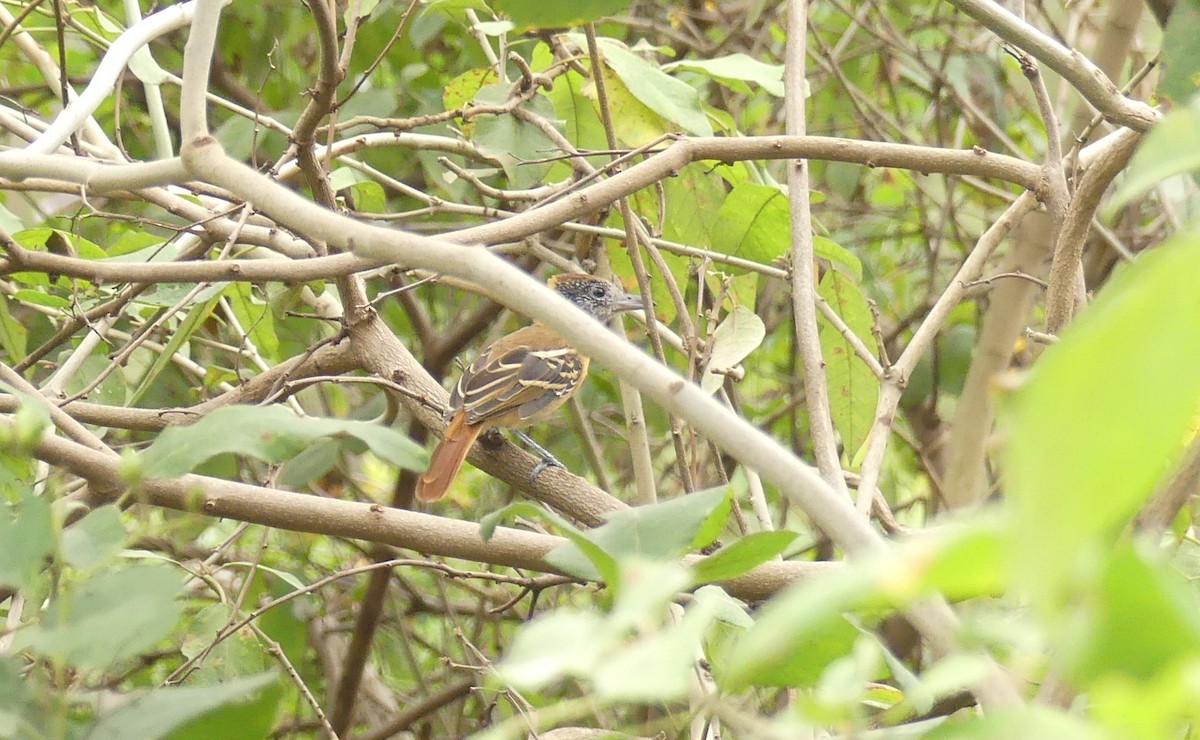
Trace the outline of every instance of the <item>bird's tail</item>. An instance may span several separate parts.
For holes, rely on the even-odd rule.
[[[434,501],[443,497],[459,471],[470,449],[482,430],[477,426],[466,423],[465,414],[459,413],[454,415],[444,432],[442,440],[432,453],[428,469],[420,476],[415,491],[416,499],[423,501]]]

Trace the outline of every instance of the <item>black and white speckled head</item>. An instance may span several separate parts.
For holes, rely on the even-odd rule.
[[[567,273],[552,276],[547,284],[567,299],[599,320],[605,322],[618,312],[642,309],[644,304],[639,296],[630,294],[606,281],[590,275],[581,273]]]

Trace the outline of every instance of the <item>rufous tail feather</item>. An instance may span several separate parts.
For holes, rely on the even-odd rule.
[[[432,453],[429,467],[419,478],[415,491],[416,498],[421,501],[435,501],[442,498],[457,475],[470,449],[482,430],[478,426],[467,424],[464,415],[460,413],[454,416],[445,430],[442,440]]]

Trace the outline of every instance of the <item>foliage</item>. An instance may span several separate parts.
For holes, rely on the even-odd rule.
[[[329,211],[369,224],[491,248],[540,279],[562,269],[594,271],[651,292],[657,330],[628,321],[627,337],[804,460],[835,460],[851,490],[749,466],[742,440],[699,435],[693,409],[643,404],[628,368],[596,368],[572,414],[533,430],[579,479],[559,470],[529,482],[526,456],[489,440],[432,512],[406,512],[460,358],[527,321],[486,298],[504,292],[431,274],[421,262],[345,267],[356,246],[321,236],[313,212],[250,199],[183,169],[187,27],[154,38],[71,138],[40,159],[24,151],[62,112],[62,79],[81,93],[132,24],[127,2],[0,3],[0,738],[512,737],[582,725],[645,738],[861,736],[1162,738],[1197,736],[1200,725],[1200,550],[1190,497],[1200,479],[1200,231],[1197,0],[1178,0],[1164,27],[1122,20],[1123,2],[1030,8],[1021,29],[1076,43],[1073,69],[1130,87],[1094,122],[1095,91],[1036,71],[1053,67],[1045,46],[978,19],[976,1],[810,5],[803,91],[784,68],[792,32],[783,2],[668,3],[651,0],[433,0],[329,5],[229,4],[220,11],[206,122],[226,153]],[[786,94],[805,98],[809,190],[780,152],[738,148],[784,133]],[[1043,335],[1045,297],[1081,282],[1088,292],[1059,336]],[[1069,218],[1084,224],[1082,258],[1057,281],[1049,265],[1076,246],[1054,242]],[[700,145],[633,193],[602,189]],[[1165,104],[1126,167],[1116,142],[1157,115],[1140,101]],[[852,536],[836,524],[873,501],[872,532]],[[1046,213],[1018,214],[1022,167]],[[1085,200],[1083,183],[1115,161],[1099,203]],[[516,228],[566,202],[578,207],[548,227]],[[1044,184],[1056,171],[1071,181],[1061,204]],[[792,230],[811,211],[810,253]],[[805,377],[803,357],[818,352],[822,378]],[[1066,150],[1060,162],[1046,136],[1058,129]]]

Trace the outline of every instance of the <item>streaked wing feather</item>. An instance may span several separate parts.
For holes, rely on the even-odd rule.
[[[557,347],[534,351],[521,347],[507,351],[498,357],[489,352],[478,357],[463,375],[452,394],[452,406],[464,408],[468,423],[478,424],[516,410],[519,419],[526,419],[572,392],[581,381],[584,368],[582,359],[570,348]]]

